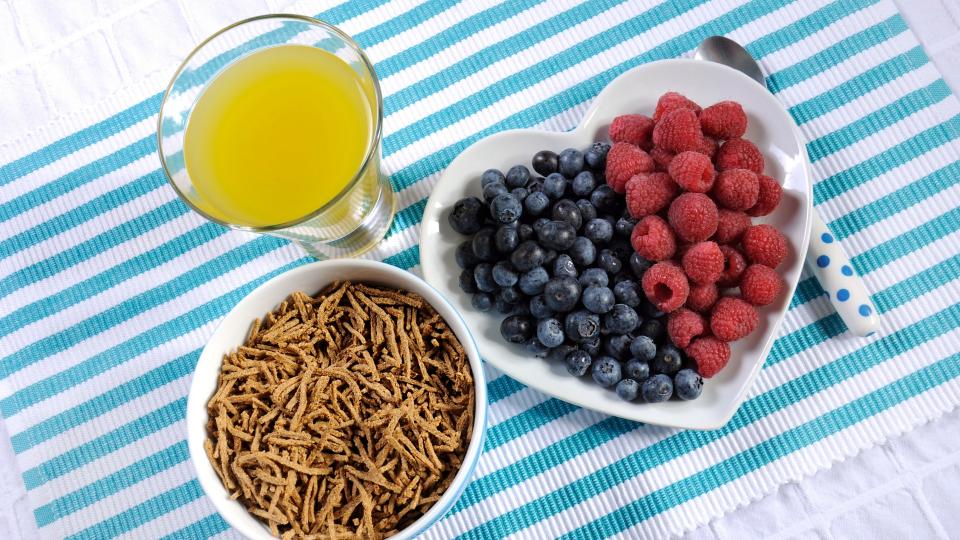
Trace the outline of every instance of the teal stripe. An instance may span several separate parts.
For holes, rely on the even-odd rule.
[[[812,163],[855,143],[870,135],[877,133],[918,112],[944,100],[953,94],[942,79],[938,79],[929,85],[915,90],[884,107],[870,113],[839,129],[814,140],[807,144],[808,155]]]
[[[764,441],[684,479],[627,503],[611,513],[588,523],[562,537],[572,539],[605,536],[617,533],[680,504],[725,485],[788,455],[831,436],[960,376],[960,354],[955,354],[936,362],[817,418]]]
[[[419,4],[405,12],[397,14],[395,9],[390,14],[391,18],[369,29],[352,36],[354,40],[364,48],[369,48],[399,34],[417,26],[440,13],[445,11],[456,5],[459,0],[431,0]],[[383,78],[383,74],[378,74],[378,78]]]
[[[846,17],[877,3],[880,0],[865,0],[859,1],[839,0],[823,7],[774,32],[762,36],[745,46],[754,58],[761,58],[794,44]]]
[[[75,447],[23,472],[23,478],[27,489],[32,490],[48,482],[133,443],[148,435],[182,420],[185,415],[186,397],[182,397],[88,442]]]
[[[184,528],[163,537],[161,540],[192,540],[210,538],[231,528],[218,514],[214,513]]]
[[[898,144],[863,161],[818,182],[813,186],[814,200],[816,205],[834,198],[863,183],[863,178],[875,178],[924,154],[958,138],[958,129],[960,129],[960,115],[956,115],[941,124],[930,127]]]
[[[100,416],[175,380],[190,374],[194,369],[201,350],[197,349],[186,354],[176,358],[137,377],[30,427],[24,431],[10,437],[15,453],[21,453],[66,431]]]
[[[766,83],[769,90],[775,94],[800,83],[809,78],[810,74],[823,72],[864,51],[906,31],[908,27],[898,13],[883,21],[853,34],[793,65],[771,74],[766,79]],[[756,56],[756,52],[751,45],[747,45],[747,49]]]
[[[464,534],[462,538],[483,538],[491,536],[504,536],[514,533],[588,499],[628,478],[632,478],[738,430],[764,417],[834,385],[951,330],[960,325],[960,303],[868,344],[860,350],[823,365],[778,387],[745,402],[726,426],[716,431],[683,431],[657,442],[594,472],[576,479],[570,483],[529,503],[493,518]],[[496,490],[497,492],[528,479],[513,468],[511,475],[505,475],[506,482]],[[552,456],[536,453],[540,460],[549,461]],[[470,492],[479,480],[467,487]]]
[[[203,494],[198,482],[194,479],[178,487],[163,493],[68,537],[68,540],[100,540],[104,538],[113,538],[136,528],[173,510],[200,498]]]
[[[854,261],[861,274],[869,273],[908,253],[912,252],[945,236],[957,230],[960,225],[960,207],[953,209],[922,225],[896,238],[883,242],[871,249],[869,257],[855,257]],[[903,251],[903,246],[908,246],[907,251]]]
[[[489,428],[487,432],[487,437],[484,450],[489,451],[497,448],[561,417],[579,409],[579,407],[557,399],[551,398],[527,409],[520,415],[515,416],[501,422]]]
[[[54,500],[36,509],[34,514],[38,527],[44,527],[55,521],[98,502],[123,490],[189,459],[189,454],[186,441],[182,440],[168,447],[163,450],[116,471],[94,482]]]
[[[521,390],[526,387],[514,379],[504,375],[488,383],[488,400],[491,405],[496,402],[501,400]]]
[[[419,227],[426,205],[426,199],[422,199],[402,209],[397,212],[387,234],[391,236],[402,231],[410,227]]]
[[[158,325],[149,330],[96,355],[67,367],[58,373],[22,389],[0,401],[0,410],[6,418],[29,406],[54,396],[58,393],[84,382],[91,378],[192,330],[211,320],[221,317],[241,299],[259,284],[273,276],[310,261],[304,257],[265,274],[221,296],[211,300],[175,318]]]
[[[419,252],[418,245],[414,245],[394,255],[384,258],[382,262],[404,269],[408,269],[419,264]]]

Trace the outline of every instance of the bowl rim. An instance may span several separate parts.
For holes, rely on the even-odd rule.
[[[418,519],[392,536],[391,540],[405,540],[417,536],[444,516],[455,504],[472,478],[485,442],[489,404],[487,396],[486,380],[478,347],[469,327],[460,314],[438,290],[418,276],[388,264],[372,260],[347,258],[313,262],[288,270],[269,279],[244,296],[218,323],[201,352],[194,370],[189,390],[186,411],[186,423],[188,450],[195,475],[204,493],[224,520],[246,538],[274,538],[260,522],[255,520],[258,529],[251,529],[250,522],[233,519],[237,508],[250,515],[241,504],[224,496],[227,492],[209,461],[203,446],[206,437],[197,437],[195,433],[206,433],[207,413],[206,404],[211,394],[198,381],[196,374],[201,370],[221,369],[223,351],[213,351],[209,343],[235,319],[244,317],[245,305],[278,283],[319,270],[335,269],[349,275],[350,269],[363,269],[389,276],[396,282],[405,285],[389,285],[419,293],[443,317],[463,345],[473,376],[475,396],[473,431],[461,466],[450,485],[440,498]]]

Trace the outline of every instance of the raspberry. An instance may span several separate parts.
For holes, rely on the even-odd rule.
[[[648,154],[636,146],[626,143],[619,142],[614,144],[608,153],[606,163],[606,182],[618,193],[624,193],[626,183],[634,176],[643,172],[652,172],[655,164]]]
[[[719,296],[719,292],[717,286],[713,283],[700,285],[696,284],[691,284],[686,304],[685,305],[687,308],[700,313],[707,313],[715,303]]]
[[[674,153],[659,147],[655,147],[650,151],[650,155],[658,166],[662,167],[666,171],[675,156]]]
[[[631,243],[635,251],[644,258],[651,261],[660,261],[671,258],[676,250],[676,240],[673,232],[664,220],[658,216],[652,215],[645,217],[635,226],[631,235]]]
[[[779,294],[783,286],[783,278],[774,270],[764,265],[754,264],[747,267],[742,276],[740,285],[741,297],[748,302],[757,306],[764,306],[773,302]]]
[[[718,144],[715,138],[707,136],[703,136],[699,147],[695,151],[708,156],[712,160],[715,156],[717,152],[718,148]]]
[[[710,320],[710,327],[713,335],[719,340],[729,342],[738,340],[746,336],[757,328],[759,321],[759,315],[753,306],[741,299],[732,297],[725,297],[718,300],[711,313]]]
[[[697,243],[690,247],[682,257],[682,266],[690,281],[699,284],[713,283],[718,280],[724,269],[725,258],[719,247],[715,242],[708,241]]]
[[[751,226],[744,234],[742,240],[742,246],[745,254],[751,262],[775,268],[780,264],[787,254],[787,243],[785,238],[777,229],[770,225],[763,224]]]
[[[667,113],[677,109],[689,109],[698,114],[702,111],[700,106],[691,100],[676,92],[671,91],[664,94],[660,97],[654,111],[653,120],[657,122]]]
[[[654,125],[653,120],[645,115],[635,114],[628,114],[616,117],[611,123],[609,127],[609,134],[610,138],[614,143],[619,142],[629,143],[640,147],[641,149],[648,150],[652,147],[652,132]]]
[[[716,232],[713,237],[713,240],[721,244],[733,244],[739,241],[746,229],[750,227],[752,223],[750,217],[745,213],[722,208],[718,210],[718,224]]]
[[[726,366],[729,360],[731,351],[730,350],[729,344],[710,336],[706,336],[695,339],[685,350],[686,354],[696,362],[698,374],[706,378],[711,378]]]
[[[638,219],[644,216],[654,214],[667,206],[679,192],[679,188],[667,173],[653,173],[639,174],[631,179],[626,185],[626,198],[627,206],[631,216]]]
[[[709,191],[713,184],[715,175],[715,170],[708,156],[694,151],[687,151],[677,154],[669,164],[668,171],[672,179],[683,188],[688,191],[702,193]]]
[[[661,311],[669,313],[681,307],[686,300],[689,292],[689,283],[682,271],[677,265],[667,262],[659,262],[651,266],[642,276],[642,288],[647,298]]]
[[[698,119],[693,111],[688,109],[678,109],[667,113],[658,121],[653,131],[653,144],[673,152],[680,152],[699,148],[702,136]]]
[[[720,247],[725,259],[724,271],[716,284],[720,287],[735,287],[739,285],[741,276],[747,265],[746,261],[742,253],[733,247],[724,245]]]
[[[764,159],[758,148],[754,144],[747,140],[743,139],[729,139],[719,149],[716,156],[715,163],[718,170],[723,170],[741,168],[750,170],[758,174],[762,173],[764,169]]]
[[[783,188],[772,178],[762,174],[758,176],[759,184],[759,190],[757,203],[746,211],[748,215],[756,217],[770,214],[779,204],[782,196]]]
[[[686,242],[697,242],[705,240],[712,236],[716,230],[718,218],[717,207],[711,198],[701,193],[683,193],[672,202],[668,211],[668,217],[670,224],[678,237]]]
[[[707,134],[723,140],[739,138],[743,136],[747,127],[747,117],[741,105],[733,101],[722,101],[705,108],[699,116],[703,132]]]
[[[692,339],[703,334],[706,330],[706,322],[703,316],[693,311],[684,308],[680,308],[670,314],[668,319],[667,330],[668,335],[673,343],[680,348],[684,348],[688,346]]]
[[[746,169],[729,169],[723,171],[718,175],[713,187],[712,195],[720,205],[732,210],[745,210],[755,205],[758,199],[759,187],[758,175]]]

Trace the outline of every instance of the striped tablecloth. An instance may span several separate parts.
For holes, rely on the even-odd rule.
[[[538,393],[490,370],[491,422],[487,446],[473,481],[454,510],[424,535],[431,538],[654,536],[681,533],[951,410],[960,402],[960,186],[960,106],[889,1],[687,1],[658,4],[613,0],[499,3],[436,1],[404,7],[352,1],[316,15],[348,30],[368,50],[382,80],[387,114],[383,162],[399,194],[400,210],[387,240],[369,256],[418,272],[417,225],[431,187],[446,164],[471,142],[502,129],[534,126],[557,130],[571,129],[600,88],[626,69],[647,61],[686,55],[705,35],[724,34],[746,44],[770,75],[767,83],[792,113],[809,142],[818,209],[845,244],[874,294],[884,327],[875,337],[860,340],[848,334],[816,283],[804,276],[764,369],[739,413],[721,431],[691,432],[645,426],[583,410]],[[43,538],[238,536],[216,515],[194,479],[184,441],[184,407],[192,366],[215,324],[242,296],[269,277],[308,261],[297,248],[279,240],[234,232],[203,221],[177,200],[158,168],[153,132],[160,96],[154,88],[135,97],[144,100],[121,111],[107,108],[39,129],[0,151],[0,406]]]

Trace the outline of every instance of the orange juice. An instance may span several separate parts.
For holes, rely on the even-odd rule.
[[[302,218],[321,208],[339,194],[357,174],[373,142],[375,100],[372,80],[361,75],[340,58],[319,48],[301,45],[279,45],[254,52],[229,65],[208,84],[199,97],[188,120],[183,145],[184,161],[204,211],[229,223],[257,227],[282,224]]]

